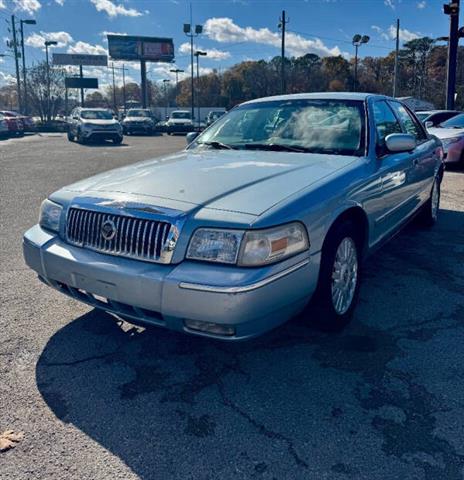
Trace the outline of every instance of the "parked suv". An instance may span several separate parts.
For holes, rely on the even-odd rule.
[[[169,135],[175,133],[184,133],[193,131],[194,127],[190,111],[182,110],[178,110],[171,113],[169,118],[166,123],[166,130]]]
[[[123,139],[123,129],[119,121],[113,118],[112,112],[108,109],[94,108],[86,108],[78,107],[71,112],[71,117],[68,126],[68,140],[72,141],[76,140],[80,143],[85,143],[91,140],[111,140],[116,144],[120,144]]]
[[[124,134],[143,133],[147,134],[151,134],[154,132],[154,128],[156,121],[151,110],[147,109],[129,109],[127,114],[122,123],[123,127]]]

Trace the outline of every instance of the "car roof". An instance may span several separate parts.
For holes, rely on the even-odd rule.
[[[283,95],[272,96],[260,98],[245,102],[242,104],[250,104],[265,101],[299,100],[309,99],[308,100],[314,99],[333,100],[355,100],[364,101],[368,98],[373,97],[383,99],[398,100],[384,95],[361,92],[318,92],[314,93],[306,93]]]

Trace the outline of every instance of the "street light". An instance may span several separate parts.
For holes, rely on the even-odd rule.
[[[24,31],[23,24],[30,25],[36,25],[36,20],[32,19],[22,20],[21,18],[20,23],[21,45],[22,60],[23,74],[23,88],[24,92],[23,109],[24,114],[28,114],[28,102],[27,91],[26,70],[25,52],[24,43]]]
[[[171,74],[172,73],[175,73],[176,77],[176,106],[177,104],[178,86],[178,74],[180,73],[184,73],[184,70],[176,68],[177,69],[170,69]]]
[[[361,45],[364,44],[368,43],[370,39],[370,37],[366,35],[355,34],[353,37],[352,42],[353,46],[355,46],[355,56],[354,75],[353,90],[356,91],[357,87],[357,78],[358,56],[358,50]]]
[[[167,84],[171,81],[168,79],[163,79],[163,83],[165,100],[165,118],[167,118],[168,104],[167,86]]]
[[[203,25],[195,25],[194,33],[192,30],[192,24],[184,24],[183,30],[186,36],[190,38],[191,50],[191,107],[192,123],[194,120],[194,71],[193,60],[194,52],[193,43],[193,39],[198,36],[203,32]]]
[[[50,73],[49,60],[48,47],[57,45],[57,41],[53,41],[49,40],[44,42],[45,47],[46,51],[46,56],[47,78],[47,121],[50,121]]]
[[[196,57],[197,71],[197,89],[199,89],[199,57],[202,56],[207,56],[207,52],[197,50],[194,55]],[[200,103],[198,102],[197,108],[198,116],[198,127],[200,130]]]

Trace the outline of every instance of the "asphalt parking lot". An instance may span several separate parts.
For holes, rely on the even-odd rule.
[[[41,200],[60,186],[105,170],[180,149],[185,145],[185,137],[127,137],[122,146],[88,146],[68,143],[63,134],[50,134],[0,142],[0,433],[8,428],[24,432],[24,438],[16,448],[0,454],[0,479],[196,479],[367,479],[372,480],[405,479],[455,480],[464,478],[464,172],[446,172],[442,193],[442,210],[439,222],[430,232],[411,225],[366,262],[361,298],[353,324],[339,334],[328,334],[314,330],[299,317],[256,341],[231,345],[160,330],[133,329],[127,324],[117,324],[112,317],[78,303],[41,284],[22,260],[21,235],[36,222]]]

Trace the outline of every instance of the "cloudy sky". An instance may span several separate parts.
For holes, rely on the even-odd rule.
[[[189,45],[182,31],[182,24],[190,21],[190,2],[193,10],[193,22],[204,25],[204,33],[196,41],[196,46],[209,54],[201,59],[202,71],[221,70],[246,59],[268,59],[280,53],[280,37],[278,22],[282,9],[286,10],[289,21],[287,28],[287,55],[300,55],[310,52],[323,56],[340,54],[349,57],[352,53],[351,39],[354,33],[371,35],[371,42],[360,49],[360,55],[384,55],[394,47],[396,17],[401,19],[401,40],[406,41],[421,35],[435,37],[447,35],[448,19],[442,13],[443,0],[197,0],[191,2],[183,0],[0,0],[0,35],[2,43],[0,51],[8,53],[5,42],[10,36],[7,22],[13,13],[19,19],[35,18],[38,24],[34,26],[25,25],[26,60],[28,65],[44,60],[43,42],[47,39],[58,41],[55,52],[106,54],[106,33],[172,37],[175,45],[177,67],[188,71],[190,64]],[[173,77],[169,70],[174,66],[165,64],[150,64],[149,78],[156,81]],[[13,80],[14,64],[10,57],[0,58],[0,84]],[[107,69],[87,69],[86,75],[99,76],[101,84],[107,84],[111,78]],[[126,64],[128,77],[138,81],[140,74],[137,64]],[[116,70],[116,81],[121,82],[121,70]]]

